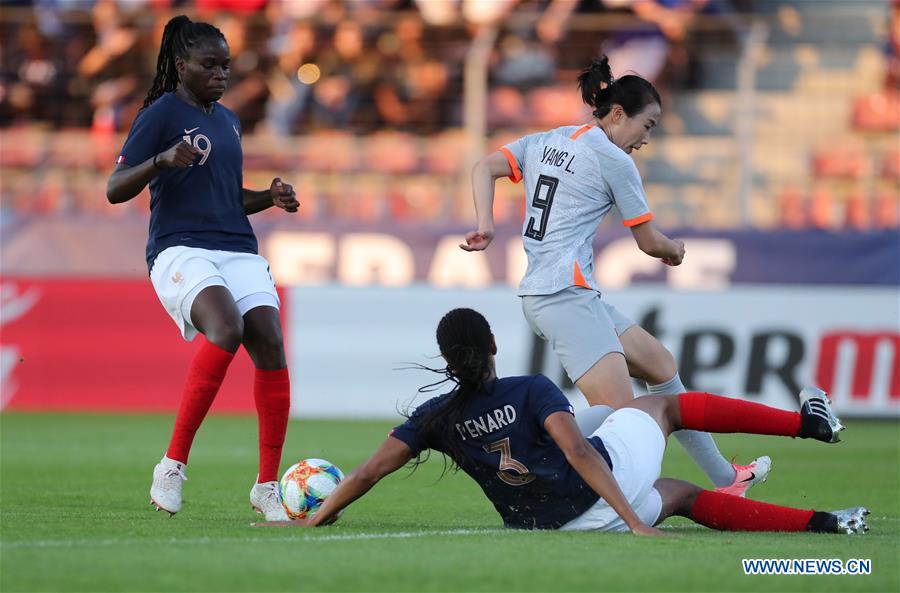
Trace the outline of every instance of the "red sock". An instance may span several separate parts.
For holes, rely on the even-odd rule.
[[[196,433],[207,413],[221,385],[229,365],[234,357],[234,353],[229,352],[205,340],[194,358],[190,366],[172,436],[166,456],[186,464],[192,443]]]
[[[797,412],[788,412],[757,403],[700,392],[687,392],[679,395],[681,422],[683,428],[716,433],[737,433],[775,435],[796,437],[801,427],[801,415]]]
[[[714,529],[730,531],[774,531],[795,532],[806,531],[815,511],[792,508],[756,501],[727,494],[704,490],[698,496],[691,510],[690,517],[695,522]]]
[[[259,449],[260,459],[258,483],[277,481],[280,462],[290,409],[290,383],[287,368],[276,370],[256,370],[254,386],[254,396],[259,425]]]

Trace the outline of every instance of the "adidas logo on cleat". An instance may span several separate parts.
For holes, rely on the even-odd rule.
[[[829,443],[836,443],[840,441],[839,433],[845,428],[830,408],[830,401],[825,392],[815,387],[805,387],[799,394],[801,405],[800,409],[801,419],[801,429],[798,435],[802,438],[812,438]]]

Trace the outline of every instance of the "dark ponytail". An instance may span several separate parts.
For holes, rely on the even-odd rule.
[[[584,102],[593,108],[593,115],[599,119],[609,113],[613,105],[619,104],[629,117],[633,117],[642,111],[648,105],[654,103],[661,105],[660,96],[652,83],[637,75],[627,75],[617,79],[613,78],[612,73],[607,56],[603,55],[599,58],[593,58],[590,66],[584,69],[578,77],[578,85]]]
[[[451,467],[458,466],[465,456],[456,427],[462,420],[461,416],[468,403],[485,387],[485,380],[491,373],[491,357],[493,353],[493,335],[486,319],[479,312],[466,308],[450,310],[439,322],[436,333],[437,341],[442,355],[447,361],[447,368],[437,371],[446,374],[446,379],[455,383],[456,388],[445,402],[428,413],[419,425],[419,429],[428,443],[441,445],[451,462]]]
[[[207,23],[201,22],[192,22],[187,16],[179,15],[169,20],[164,30],[157,62],[156,73],[151,87],[143,103],[142,110],[148,107],[164,93],[174,91],[177,87],[179,79],[175,64],[175,57],[187,58],[189,49],[195,47],[199,41],[207,39],[220,39],[225,42],[224,36],[219,29]]]

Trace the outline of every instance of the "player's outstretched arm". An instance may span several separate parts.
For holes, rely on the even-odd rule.
[[[270,207],[275,206],[291,213],[297,212],[299,205],[296,195],[291,185],[283,182],[280,178],[274,178],[268,190],[257,191],[244,188],[242,190],[243,207],[246,214],[249,215],[262,211]]]
[[[413,456],[412,450],[402,441],[393,437],[388,437],[375,453],[365,462],[349,474],[328,497],[309,522],[308,526],[315,526],[326,525],[332,521],[340,511],[365,494],[383,478],[404,466]]]
[[[590,487],[610,505],[636,535],[665,535],[665,533],[652,527],[645,525],[636,514],[622,492],[606,462],[582,435],[571,413],[561,411],[550,414],[544,422],[544,427],[565,455],[567,460]]]
[[[652,221],[648,221],[631,227],[632,234],[639,248],[648,255],[661,259],[666,265],[675,266],[680,265],[685,255],[685,249],[682,241],[675,239],[671,239],[656,228]]]
[[[494,237],[493,207],[495,186],[495,182],[499,178],[508,176],[512,174],[508,160],[501,152],[495,152],[480,159],[474,166],[472,172],[472,188],[478,226],[477,230],[468,232],[465,236],[465,243],[460,243],[460,248],[466,251],[480,251],[486,249]]]

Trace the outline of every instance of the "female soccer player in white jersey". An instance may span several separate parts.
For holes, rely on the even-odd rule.
[[[629,154],[646,144],[661,115],[660,96],[650,81],[630,74],[614,81],[607,58],[603,55],[582,72],[578,79],[583,100],[593,108],[594,121],[583,126],[567,126],[523,137],[480,160],[473,169],[472,184],[479,229],[466,234],[462,250],[484,251],[494,238],[493,205],[495,180],[507,176],[515,182],[525,181],[526,207],[523,242],[529,265],[518,289],[526,319],[536,334],[550,343],[568,375],[592,406],[605,405],[618,409],[633,399],[629,375],[645,381],[651,394],[676,394],[684,391],[672,354],[651,335],[602,299],[594,278],[592,241],[600,221],[615,207],[643,253],[676,267],[685,256],[684,243],[666,236],[655,227],[638,171]],[[681,430],[675,436],[721,491],[744,496],[749,487],[766,479],[772,461],[766,456],[746,466],[732,465],[721,455],[709,434]]]
[[[153,472],[151,503],[173,515],[182,508],[182,487],[191,444],[216,395],[237,349],[243,344],[255,365],[254,399],[259,419],[259,474],[250,494],[251,505],[271,520],[286,519],[277,480],[290,406],[290,389],[279,315],[280,304],[267,262],[257,254],[258,245],[247,216],[273,206],[295,213],[299,207],[293,188],[276,177],[268,190],[256,191],[243,188],[241,126],[235,114],[217,102],[226,90],[230,61],[228,44],[220,31],[213,26],[180,16],[170,19],[164,30],[153,84],[127,138],[108,183],[107,196],[112,204],[125,202],[137,196],[149,182],[151,215],[146,257],[152,284],[161,302],[187,341],[202,333],[206,339],[191,364],[168,450]]]
[[[496,378],[494,359],[497,347],[489,325],[482,315],[472,309],[454,309],[441,318],[436,334],[439,349],[448,366],[443,371],[456,388],[419,406],[402,425],[396,427],[368,461],[349,474],[311,519],[282,525],[316,526],[330,523],[342,509],[369,491],[380,480],[431,448],[448,456],[451,462],[476,481],[509,528],[620,531],[630,531],[639,535],[661,535],[653,526],[676,514],[712,528],[741,531],[809,531],[839,533],[861,533],[867,530],[863,506],[829,513],[785,507],[706,490],[684,481],[659,478],[667,434],[680,428],[790,436],[836,443],[842,426],[832,413],[823,392],[813,388],[803,389],[801,412],[788,412],[745,401],[703,393],[683,393],[678,396],[650,396],[629,401],[586,438],[577,428],[568,399],[544,375]]]

